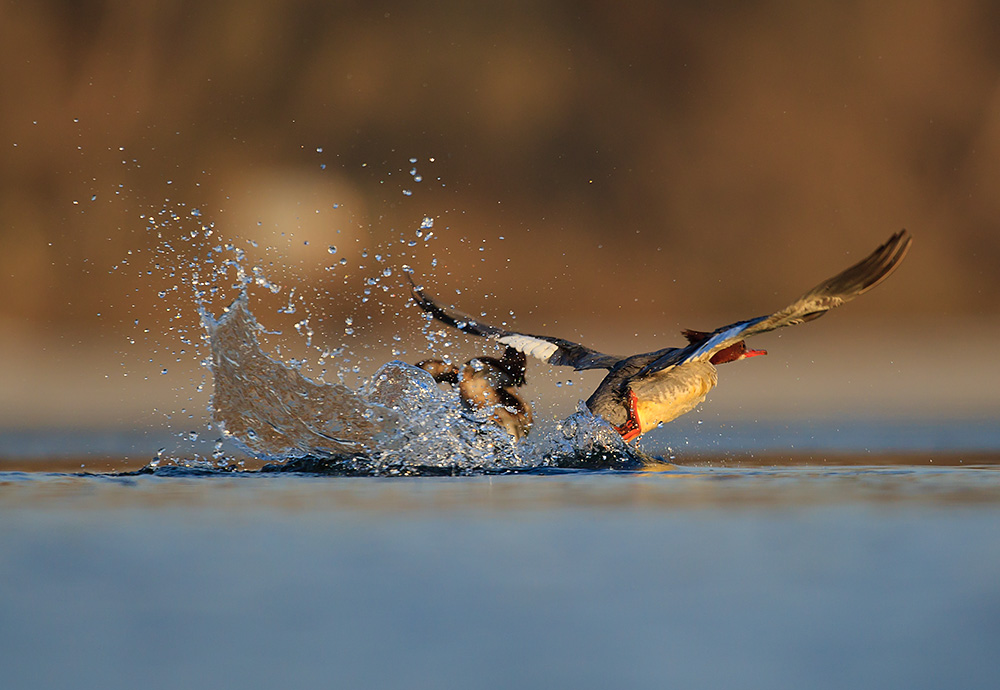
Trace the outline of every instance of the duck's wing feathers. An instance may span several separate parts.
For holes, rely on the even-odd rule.
[[[577,370],[594,369],[610,369],[623,358],[598,352],[582,345],[558,338],[547,336],[532,335],[507,330],[486,323],[457,311],[445,308],[427,295],[410,278],[413,297],[418,306],[438,321],[466,333],[495,340],[509,347],[553,365],[562,366],[570,366]]]
[[[906,231],[901,230],[861,261],[813,288],[793,303],[749,327],[742,333],[743,338],[779,328],[794,325],[812,320],[868,291],[883,281],[895,270],[906,254],[913,240]]]
[[[667,354],[650,363],[639,372],[641,377],[684,362],[709,358],[715,353],[739,341],[758,334],[810,321],[870,290],[888,277],[898,267],[913,241],[908,232],[902,229],[863,260],[816,286],[790,305],[769,315],[735,323],[718,329],[702,340],[693,343],[687,347]]]

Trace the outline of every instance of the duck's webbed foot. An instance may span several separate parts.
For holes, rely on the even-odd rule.
[[[624,441],[628,442],[638,437],[642,432],[637,410],[637,399],[635,393],[630,390],[629,393],[628,416],[625,422],[620,425],[611,425],[622,437]]]

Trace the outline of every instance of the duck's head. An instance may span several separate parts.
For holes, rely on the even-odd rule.
[[[740,340],[732,345],[717,352],[708,360],[714,365],[727,363],[760,355],[767,355],[766,350],[754,350],[748,349],[744,340]],[[711,336],[711,333],[689,329],[685,329],[682,333],[689,343],[694,344],[702,342]]]
[[[527,363],[525,354],[511,347],[507,347],[500,361],[501,365],[510,376],[513,381],[511,385],[518,387],[525,385],[526,381],[526,369]]]
[[[430,373],[434,378],[436,382],[441,383],[457,384],[459,380],[458,376],[459,370],[457,366],[453,364],[447,363],[441,360],[429,359],[417,363],[416,366]]]
[[[746,344],[744,340],[740,340],[732,345],[717,352],[708,360],[714,365],[722,364],[740,360],[756,356],[768,354],[766,350],[755,350],[747,348]]]

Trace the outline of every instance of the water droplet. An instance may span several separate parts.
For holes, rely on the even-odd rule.
[[[405,189],[401,192],[406,196],[412,196],[413,192],[411,191],[413,190]]]

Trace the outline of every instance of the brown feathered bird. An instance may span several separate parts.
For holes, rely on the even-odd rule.
[[[461,367],[435,359],[418,362],[417,366],[427,371],[439,382],[448,383],[457,387],[463,404],[471,409],[488,410],[491,419],[508,432],[516,441],[526,436],[533,422],[531,406],[521,399],[515,390],[526,383],[526,355],[512,347],[507,347],[500,359],[492,357],[480,357],[469,360]]]

